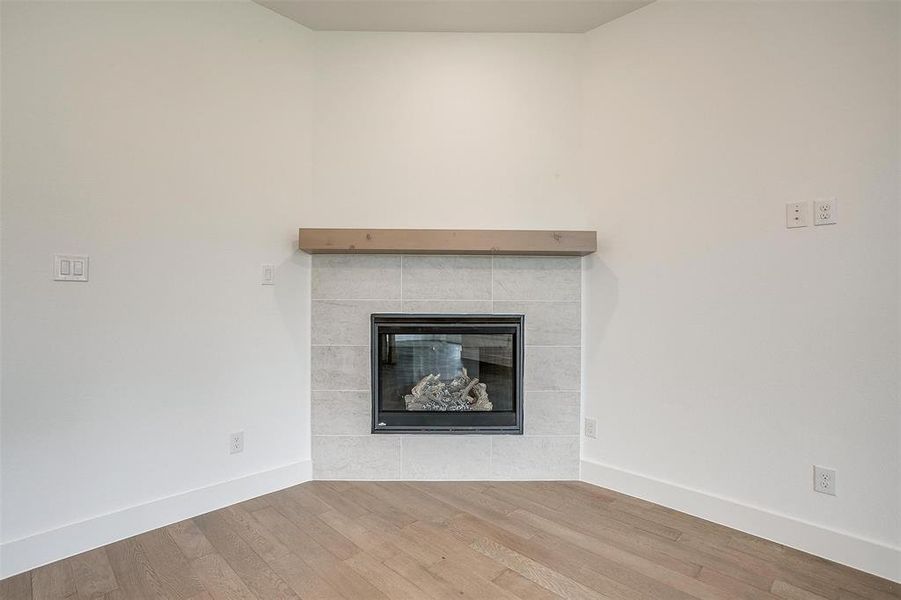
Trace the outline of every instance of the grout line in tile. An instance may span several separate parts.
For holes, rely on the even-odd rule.
[[[311,302],[353,302],[357,301],[362,302],[401,302],[401,298],[396,298],[311,298]]]
[[[524,390],[525,394],[534,393],[580,393],[580,389],[576,388],[577,389],[528,389]],[[311,388],[310,392],[371,392],[371,389],[315,389]]]
[[[581,345],[572,344],[564,345],[557,345],[535,344],[525,344],[525,347],[530,348],[581,348]]]
[[[310,344],[311,348],[327,347],[346,348],[368,348],[371,346],[367,344]],[[581,345],[574,344],[562,345],[531,344],[530,344],[526,343],[524,347],[529,348],[571,348],[581,349]]]
[[[494,270],[495,266],[494,262],[496,258],[492,255],[490,258],[490,285],[491,311],[495,313],[494,300]]]
[[[489,472],[489,477],[493,476],[493,466],[494,444],[494,438],[493,435],[490,439],[489,456],[489,467],[488,474]],[[492,259],[493,262],[493,256]]]
[[[346,347],[355,348],[370,348],[370,344],[310,344],[311,348],[324,347],[333,347],[348,348]]]
[[[398,433],[384,434],[374,434],[367,432],[368,433],[346,434],[313,434],[314,437],[365,437],[367,438],[376,436],[389,438],[394,437],[399,437],[403,442],[403,438],[411,436],[423,438],[438,437],[470,437],[477,436],[481,437],[485,435],[476,433],[468,434],[453,433],[453,434],[432,433],[424,434],[419,433],[411,434]],[[491,439],[493,446],[493,440],[498,437],[511,438],[569,438],[580,437],[577,432],[572,434],[528,434],[518,435],[496,434],[488,434]]]
[[[338,298],[311,298],[311,301],[351,302],[355,301],[366,302],[373,302],[377,301],[384,302],[454,302],[466,303],[489,302],[530,304],[581,304],[581,300],[552,300],[530,299],[494,299],[492,294],[491,298],[475,299],[445,298]]]

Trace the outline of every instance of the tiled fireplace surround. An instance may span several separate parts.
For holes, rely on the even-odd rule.
[[[315,255],[312,260],[312,449],[314,479],[578,479],[579,472],[581,259],[577,257],[524,257],[389,255]],[[488,313],[525,313],[524,435],[371,435],[369,316],[375,312]]]

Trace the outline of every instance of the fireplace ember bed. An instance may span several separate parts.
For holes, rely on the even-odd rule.
[[[519,434],[523,432],[523,348],[524,314],[371,314],[372,424],[372,433]]]

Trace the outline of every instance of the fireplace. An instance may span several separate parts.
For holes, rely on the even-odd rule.
[[[372,433],[444,433],[523,434],[523,340],[524,316],[520,314],[371,314]]]

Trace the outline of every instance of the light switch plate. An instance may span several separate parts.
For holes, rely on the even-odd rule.
[[[836,223],[836,202],[835,198],[825,198],[814,201],[814,214],[813,221],[815,226],[834,224]]]
[[[89,257],[81,255],[59,255],[54,255],[53,270],[53,279],[56,281],[76,281],[87,282],[89,275]]]
[[[275,264],[261,264],[261,285],[274,285]]]
[[[786,204],[786,228],[793,228],[808,227],[808,222],[809,206],[808,202],[792,202]]]
[[[588,438],[597,439],[597,419],[585,417],[584,422],[584,435]]]

